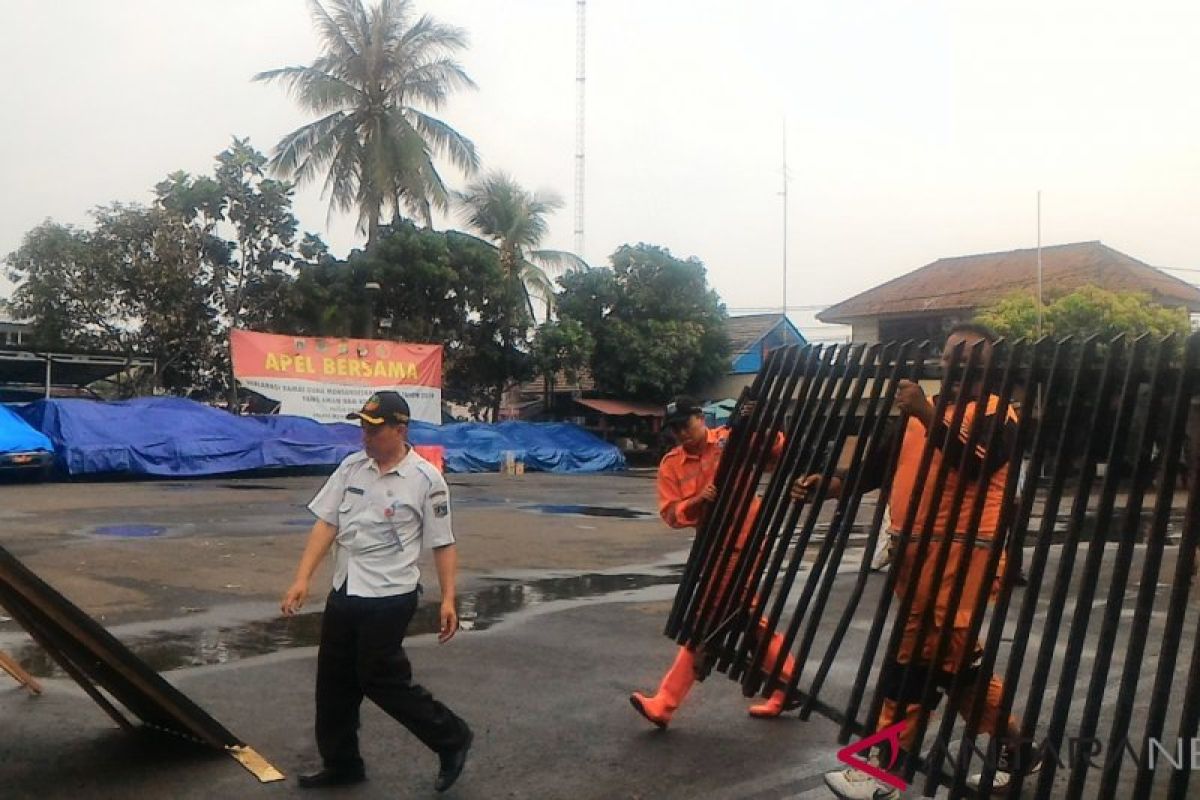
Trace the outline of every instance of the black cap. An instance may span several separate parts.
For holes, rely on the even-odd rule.
[[[702,405],[696,398],[688,396],[677,396],[665,409],[665,424],[669,426],[684,422],[693,415],[703,413]]]
[[[347,415],[348,420],[358,419],[364,423],[374,425],[408,423],[410,418],[410,410],[407,402],[399,393],[392,391],[382,391],[374,394],[367,400],[361,410]]]

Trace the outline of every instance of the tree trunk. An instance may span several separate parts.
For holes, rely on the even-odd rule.
[[[378,214],[377,213],[368,218],[368,233],[366,246],[366,250],[369,251],[378,238],[379,226]]]

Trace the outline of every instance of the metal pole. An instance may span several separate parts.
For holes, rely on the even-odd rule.
[[[782,197],[783,201],[782,206],[783,221],[782,232],[782,263],[783,275],[782,314],[786,317],[788,308],[787,287],[787,248],[788,226],[788,188],[786,116],[783,125],[782,181],[783,179]]]
[[[1037,263],[1037,329],[1036,334],[1039,339],[1043,334],[1043,269],[1041,251],[1041,193],[1040,189],[1037,193],[1037,253],[1036,257]]]
[[[574,240],[575,254],[581,258],[585,258],[584,251],[585,244],[584,233],[585,209],[585,125],[586,47],[586,0],[577,0],[576,6],[577,36],[576,105],[576,132],[575,175]]]

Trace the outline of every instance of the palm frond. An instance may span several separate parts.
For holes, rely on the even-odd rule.
[[[303,157],[291,172],[291,179],[296,182],[307,182],[313,179],[318,171],[327,167],[334,156],[335,150],[344,137],[354,135],[358,124],[358,114],[345,115],[329,131],[323,131],[321,136],[314,136],[312,143],[304,142],[297,144],[308,144],[307,150],[297,153]]]
[[[436,155],[448,157],[454,165],[467,174],[472,174],[478,170],[480,163],[479,155],[473,142],[443,121],[412,108],[405,108],[405,116],[407,121],[429,144]]]
[[[332,110],[343,109],[352,106],[363,98],[360,90],[336,76],[314,67],[293,66],[257,73],[251,80],[263,82],[278,82],[283,84],[290,95],[308,110],[318,113],[327,113]]]
[[[307,180],[308,176],[300,178],[298,166],[305,159],[310,161],[313,150],[331,134],[346,116],[344,112],[338,111],[318,120],[303,126],[285,135],[275,146],[270,165],[276,173],[295,180]]]
[[[332,18],[318,0],[307,0],[311,16],[325,50],[338,59],[346,62],[359,54],[347,39],[343,31],[336,21]]]
[[[579,256],[568,251],[548,250],[535,250],[528,254],[529,260],[543,267],[557,273],[575,270],[589,270],[590,266]]]
[[[425,112],[441,107],[452,91],[475,86],[453,55],[467,46],[467,36],[463,30],[414,13],[411,0],[379,0],[368,7],[364,0],[307,0],[323,50],[312,64],[259,72],[254,80],[281,83],[303,107],[322,117],[285,135],[276,146],[272,166],[303,183],[325,170],[324,192],[329,196],[330,213],[358,208],[360,226],[372,227],[389,207],[398,214],[402,205],[430,225],[433,208],[447,208],[452,197],[437,169],[435,159],[445,158],[469,173],[478,168],[479,158],[473,143],[445,122]]]

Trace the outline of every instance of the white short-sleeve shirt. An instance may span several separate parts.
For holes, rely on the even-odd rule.
[[[408,593],[416,589],[421,576],[417,563],[422,547],[433,548],[454,544],[448,487],[441,473],[411,448],[402,460],[387,473],[380,473],[376,462],[361,451],[351,455],[342,462],[308,506],[313,515],[338,528],[334,546],[333,587],[338,588],[345,582],[347,594],[364,597],[384,597]]]

